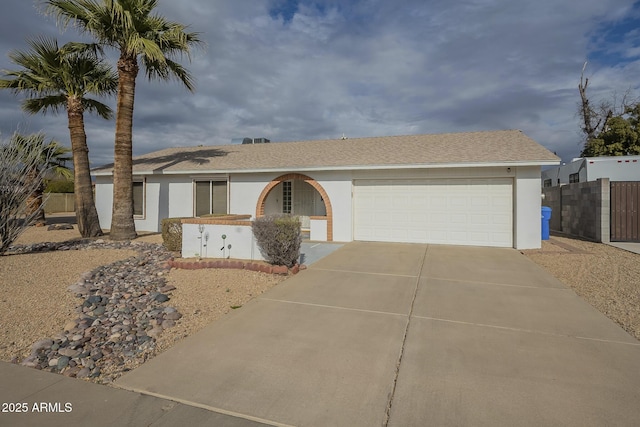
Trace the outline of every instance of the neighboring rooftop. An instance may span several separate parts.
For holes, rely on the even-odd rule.
[[[525,164],[552,165],[559,164],[560,158],[518,130],[493,131],[377,137],[255,144],[185,147],[168,148],[133,158],[133,171],[137,174],[168,174],[208,172],[293,171],[332,169],[354,169],[416,167],[511,165],[515,166]],[[94,175],[111,175],[113,164],[93,169]]]

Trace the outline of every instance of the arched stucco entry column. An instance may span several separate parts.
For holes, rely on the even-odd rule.
[[[311,178],[302,174],[292,173],[290,174],[286,174],[272,180],[262,191],[258,199],[256,210],[256,217],[264,216],[266,199],[270,193],[276,186],[285,181],[301,180],[312,186],[321,196],[325,206],[327,222],[327,241],[333,241],[333,217],[332,206],[328,194],[318,182]]]

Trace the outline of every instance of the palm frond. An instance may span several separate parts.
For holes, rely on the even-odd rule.
[[[164,80],[176,79],[184,85],[189,91],[193,92],[195,89],[195,83],[193,77],[189,71],[179,63],[165,58],[164,64],[159,63],[155,63],[152,61],[147,60],[147,58],[143,58],[143,60],[147,77],[151,80],[155,79]]]
[[[60,48],[57,41],[53,38],[42,36],[28,40],[29,50],[14,50],[8,55],[13,62],[22,68],[18,70],[4,70],[0,83],[0,89],[9,89],[15,94],[25,94],[27,99],[22,103],[22,108],[29,113],[48,112],[57,113],[66,108],[68,97],[82,98],[88,93],[100,96],[113,95],[117,88],[117,73],[98,56],[102,49],[98,44],[68,43]],[[106,109],[92,107],[91,111],[97,111],[102,117]]]
[[[64,94],[60,94],[56,95],[43,96],[36,98],[28,98],[24,100],[21,105],[23,110],[31,114],[42,113],[46,115],[49,112],[56,114],[66,109],[68,97]]]
[[[97,114],[101,117],[105,119],[111,119],[113,116],[113,110],[108,106],[98,101],[91,99],[87,98],[83,98],[82,103],[83,109],[86,111],[93,112]]]

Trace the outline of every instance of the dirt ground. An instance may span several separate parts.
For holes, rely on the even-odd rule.
[[[92,249],[81,251],[63,251],[0,256],[0,361],[21,360],[29,354],[31,344],[38,340],[49,337],[62,330],[66,322],[75,318],[76,307],[83,302],[67,290],[68,286],[78,281],[82,273],[107,264],[136,255],[132,250]],[[282,281],[285,277],[249,271],[217,269],[185,270],[172,269],[167,277],[167,282],[177,288],[171,292],[171,303],[183,316],[173,327],[164,331],[157,340],[157,353],[165,350],[235,308],[239,307]],[[81,238],[77,230],[49,230],[45,227],[30,227],[13,243],[22,245],[40,242],[59,242]],[[49,223],[74,223],[74,217],[67,215],[49,215]],[[147,234],[140,235],[136,240],[152,243],[162,243],[161,234]]]

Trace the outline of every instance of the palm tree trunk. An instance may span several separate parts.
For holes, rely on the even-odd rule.
[[[135,86],[135,82],[138,72],[137,57],[122,53],[117,65],[119,79],[117,101],[115,147],[114,154],[113,197],[112,218],[110,236],[111,240],[129,240],[137,237],[133,215],[132,152],[132,132]]]
[[[73,157],[74,171],[74,192],[75,210],[78,230],[83,238],[102,236],[103,234],[100,225],[94,198],[90,174],[88,151],[83,116],[83,109],[80,99],[71,96],[68,101],[68,120]]]

